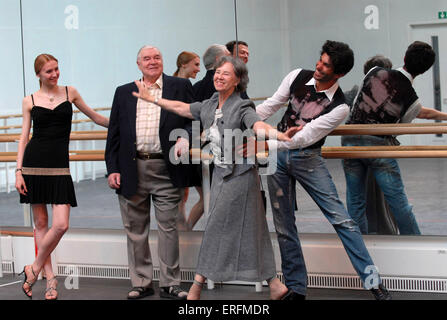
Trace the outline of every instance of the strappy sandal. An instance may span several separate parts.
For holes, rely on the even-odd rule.
[[[194,284],[198,286],[202,289],[203,288],[204,282],[200,282],[194,279],[193,281],[193,285]]]
[[[127,298],[128,299],[132,300],[144,298],[144,297],[149,296],[154,294],[154,289],[151,287],[133,287],[131,291],[129,291]]]
[[[23,270],[19,275],[20,277],[23,273],[24,277],[24,280],[22,286],[22,290],[29,299],[32,299],[32,288],[36,282],[37,281],[37,277],[32,267],[32,265],[26,265],[23,269]],[[28,281],[28,277],[26,273],[26,267],[30,266],[32,273],[34,277],[34,281]],[[28,290],[25,290],[24,286],[26,283],[29,287]]]
[[[50,279],[47,279],[47,288],[45,291],[45,300],[57,300],[58,298],[57,286],[58,282],[56,278],[56,276],[55,276]],[[55,292],[55,294],[52,293]]]

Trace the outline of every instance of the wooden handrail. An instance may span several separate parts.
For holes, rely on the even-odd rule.
[[[321,148],[326,152],[350,151],[424,151],[437,150],[435,151],[443,150],[447,150],[447,145],[426,146],[426,145],[422,146],[418,145],[419,146],[390,146],[348,146],[326,147]]]
[[[84,153],[79,151],[80,152],[74,152],[70,151],[69,154],[69,160],[72,161],[104,161],[104,150],[99,150],[95,151],[91,151],[89,154],[88,152]],[[17,158],[17,153],[12,154],[8,152],[8,154],[3,153],[5,152],[0,152],[0,163],[3,162],[16,162]]]
[[[447,133],[447,123],[411,123],[407,124],[359,124],[341,125],[332,131],[329,135],[390,135],[413,134],[443,134]]]
[[[20,134],[0,134],[0,142],[17,142],[20,138]]]
[[[17,154],[17,152],[1,152],[0,154],[2,155],[9,156],[13,156]]]
[[[103,130],[100,130],[96,131],[73,131],[70,136],[70,140],[105,140],[107,137],[107,131]],[[0,134],[0,143],[3,142],[18,142],[20,138],[20,134]],[[31,139],[31,134],[30,137]]]
[[[330,151],[322,150],[322,157],[329,159],[350,159],[383,158],[447,158],[447,150],[434,150],[418,151],[420,150],[412,151],[401,150],[387,151]]]
[[[329,135],[390,135],[413,134],[447,134],[447,123],[411,123],[409,124],[381,124],[341,125],[332,131]],[[107,136],[107,130],[93,130],[91,131],[72,131],[70,138],[72,140],[105,140]],[[0,134],[0,142],[11,142],[18,141],[20,134]]]
[[[447,148],[446,144],[441,146],[361,146],[339,147],[322,147],[322,157],[329,159],[370,158],[447,158]],[[70,161],[104,161],[104,150],[73,150],[68,152]],[[0,152],[0,162],[15,162],[17,154],[16,152]],[[205,154],[202,154],[202,159],[209,160],[209,156]],[[198,154],[198,150],[193,150],[192,154]]]
[[[413,134],[443,134],[447,133],[447,123],[401,123],[399,124],[381,124],[367,125],[363,124],[355,125],[341,125],[332,131],[329,135],[390,135]],[[0,126],[0,130],[17,129],[21,128],[21,125],[13,125],[9,126]],[[20,114],[14,114],[12,115],[6,115],[0,116],[0,119],[17,118],[23,116]],[[93,121],[90,119],[72,120],[72,124],[87,123]],[[100,107],[96,108],[92,108],[96,111],[101,111],[110,110],[112,107]],[[262,101],[268,99],[268,97],[257,97],[250,100],[255,101]],[[79,113],[80,111],[76,109],[72,113]],[[0,138],[0,142],[13,142],[11,141],[2,141]],[[98,138],[94,138],[93,140],[98,140]]]
[[[6,119],[21,118],[23,114],[13,114],[9,115],[0,115],[0,119]],[[10,125],[8,126],[0,126],[0,130],[4,130],[17,129],[22,127],[22,125]],[[92,120],[88,118],[88,119],[74,120],[71,122],[75,124],[80,123],[92,122]],[[93,108],[93,110],[98,111],[104,111],[109,110],[112,108],[110,107],[100,107],[96,108]],[[82,112],[81,111],[76,109],[72,111],[74,114]]]
[[[98,111],[102,111],[111,110],[111,107],[99,107],[97,108],[93,108],[93,110]],[[77,109],[73,110],[73,113],[80,113],[81,111]]]
[[[100,131],[88,133],[87,134],[83,133],[72,133],[70,136],[70,140],[106,140],[107,136],[107,131],[100,130]]]
[[[15,129],[22,128],[22,125],[10,125],[8,126],[0,126],[0,130],[6,130]]]
[[[442,158],[447,157],[447,146],[359,146],[355,147],[322,147],[322,155],[326,158],[427,158]],[[330,135],[387,135],[410,134],[436,134],[447,133],[447,124],[443,123],[408,123],[404,124],[342,125],[336,128]],[[70,151],[70,161],[104,161],[104,150],[83,150],[81,151]],[[70,140],[105,140],[107,137],[107,130],[91,131],[73,131],[70,136]],[[16,152],[2,152],[0,155],[0,162],[16,162]],[[0,142],[16,142],[20,139],[20,134],[0,134]]]
[[[2,155],[2,153],[0,153],[0,162],[16,162],[17,158],[17,156],[9,155]]]
[[[0,119],[18,118],[22,117],[22,114],[12,114],[8,115],[0,115]],[[96,107],[98,108],[93,108],[93,110],[98,111],[104,111],[109,110],[112,108],[110,107]],[[78,113],[81,111],[77,109],[76,109],[72,111],[74,112],[72,113]]]
[[[0,119],[4,119],[17,118],[22,117],[22,114],[11,114],[9,115],[0,115]]]
[[[11,236],[28,237],[34,237],[34,233],[32,232],[16,231],[0,230],[0,235],[7,236]]]
[[[17,129],[22,128],[22,125],[10,125],[8,126],[0,126],[0,130],[4,130]],[[92,122],[92,120],[90,119],[83,119],[79,120],[74,120],[73,119],[72,124],[87,123]]]

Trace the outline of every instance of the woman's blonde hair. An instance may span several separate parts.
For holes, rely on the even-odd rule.
[[[35,59],[34,64],[34,68],[36,75],[38,75],[45,64],[46,63],[50,61],[54,61],[58,62],[58,61],[55,57],[50,54],[39,54]],[[39,80],[39,85],[42,86],[40,79]]]
[[[178,55],[176,65],[177,65],[177,69],[173,75],[174,76],[178,76],[178,74],[182,65],[189,63],[192,60],[196,58],[200,58],[197,54],[193,52],[183,51]]]

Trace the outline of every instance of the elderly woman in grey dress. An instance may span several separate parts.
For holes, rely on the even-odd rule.
[[[265,211],[260,192],[260,181],[256,165],[246,159],[242,163],[232,160],[236,146],[243,144],[243,137],[247,138],[247,133],[263,134],[266,138],[274,136],[279,140],[288,141],[299,128],[293,128],[284,133],[279,132],[266,123],[262,122],[255,111],[253,101],[240,99],[240,92],[244,91],[248,82],[248,73],[244,63],[236,58],[225,56],[219,62],[214,77],[214,84],[217,91],[209,100],[188,104],[182,102],[153,98],[142,82],[136,82],[139,92],[133,94],[137,97],[156,104],[165,109],[185,117],[200,120],[211,146],[215,166],[213,172],[208,220],[203,237],[194,281],[187,298],[191,300],[199,299],[202,288],[206,278],[217,282],[238,280],[260,282],[267,279],[270,290],[270,299],[282,299],[288,295],[288,290],[277,277],[272,246],[266,220]],[[234,138],[235,143],[228,147],[229,142],[233,142]],[[231,137],[227,136],[228,132],[230,128]],[[242,134],[235,137],[235,132]]]

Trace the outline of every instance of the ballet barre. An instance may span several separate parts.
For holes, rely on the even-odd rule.
[[[447,134],[447,123],[441,123],[420,123],[398,124],[358,124],[340,125],[329,134],[330,136],[339,135],[391,135],[414,134]],[[105,140],[107,137],[107,130],[93,130],[91,131],[73,131],[70,136],[70,140]],[[19,140],[21,134],[0,134],[0,142],[14,142]],[[79,120],[77,121],[87,122],[87,120]]]
[[[447,145],[441,145],[437,146],[361,146],[339,147],[322,147],[322,157],[329,159],[345,159],[368,158],[447,158]],[[104,150],[70,150],[69,155],[70,161],[104,161]],[[17,152],[0,152],[0,162],[15,162],[17,157]],[[201,161],[208,161],[212,160],[212,155],[201,151],[200,156]],[[194,160],[199,158],[199,149],[194,149],[190,152]],[[263,159],[269,156],[266,154],[257,153],[257,159]]]

